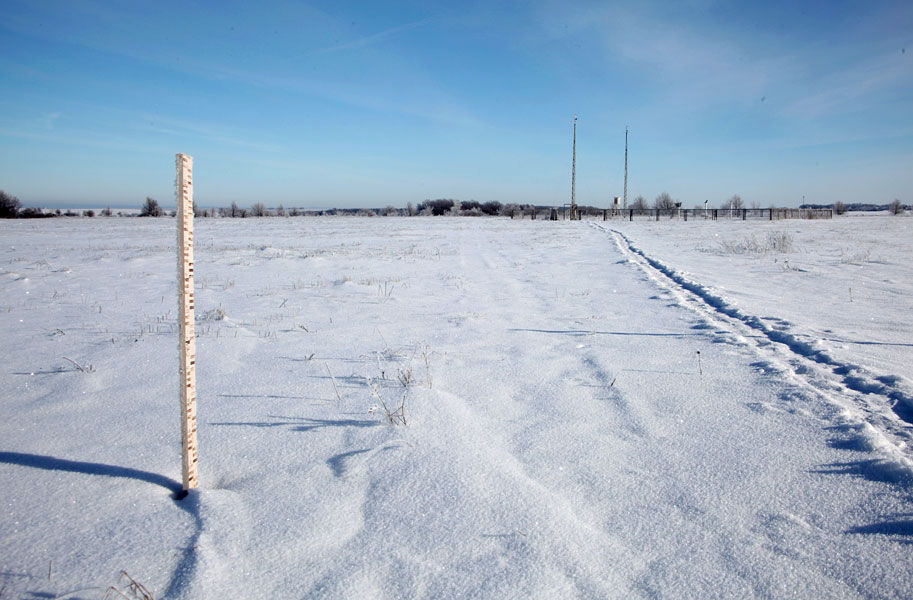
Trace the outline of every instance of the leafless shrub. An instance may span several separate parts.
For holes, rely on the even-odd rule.
[[[787,232],[769,232],[767,235],[767,242],[766,246],[767,250],[776,252],[785,253],[791,252],[793,248],[793,237]]]
[[[764,240],[760,240],[753,234],[749,235],[741,240],[725,240],[719,243],[720,250],[725,253],[732,254],[765,254],[770,252],[787,253],[793,251],[793,237],[787,232],[769,232]]]
[[[22,204],[18,198],[0,190],[0,218],[16,218],[19,213]]]
[[[643,210],[647,208],[647,201],[642,195],[638,195],[629,205],[628,208],[636,210]]]
[[[841,255],[839,259],[839,264],[862,264],[871,261],[871,248],[866,248],[851,252],[841,250]]]
[[[140,211],[139,216],[143,217],[147,216],[152,217],[159,217],[163,215],[163,212],[157,201],[153,198],[147,197]]]
[[[220,308],[211,309],[204,312],[196,318],[197,321],[202,322],[222,321],[226,318],[226,314],[224,310]]]
[[[654,209],[668,210],[676,208],[675,201],[667,192],[663,192],[656,197],[654,201]]]

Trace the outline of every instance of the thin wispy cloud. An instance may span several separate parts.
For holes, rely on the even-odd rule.
[[[301,67],[300,60],[307,57],[328,63],[334,56],[361,49],[381,46],[399,36],[442,20],[435,16],[408,22],[365,36],[280,58],[247,51],[242,62],[215,58],[208,52],[179,52],[176,48],[152,48],[122,34],[109,39],[104,35],[92,36],[78,30],[69,30],[65,39],[67,43],[132,59],[174,72],[190,74],[216,81],[228,80],[250,86],[263,87],[301,94],[379,113],[410,116],[450,126],[473,127],[480,125],[480,119],[474,115],[454,96],[437,84],[435,73],[423,71],[410,57],[403,57],[396,48],[387,48],[360,58],[359,73],[355,76],[344,73],[335,75],[326,71],[316,72]],[[320,11],[310,11],[310,18],[339,37],[353,29],[346,23]],[[49,35],[22,18],[8,18],[3,25],[18,32],[41,37]],[[122,30],[127,22],[137,27],[138,16],[121,7],[116,25]],[[99,8],[93,3],[79,4],[81,13],[93,14]],[[381,82],[373,75],[382,72],[391,74],[391,80]]]
[[[548,2],[540,6],[540,22],[543,30],[553,37],[595,36],[601,39],[608,60],[634,70],[642,78],[652,83],[653,95],[666,111],[688,111],[731,103],[748,107],[767,100],[770,110],[794,116],[817,117],[852,108],[859,101],[909,84],[913,79],[913,63],[902,49],[904,37],[887,32],[882,33],[894,46],[874,57],[863,50],[857,55],[827,56],[835,49],[829,44],[820,45],[775,32],[747,31],[716,22],[709,26],[701,11],[677,10],[673,16],[666,7],[648,3],[603,5],[599,4],[555,4]],[[870,16],[871,21],[885,23],[885,14]],[[860,30],[872,29],[869,25],[861,23]]]
[[[888,116],[899,112],[913,85],[913,60],[902,49],[910,35],[891,21],[890,16],[900,10],[899,23],[906,9],[887,8],[862,15],[858,21],[847,19],[842,29],[806,39],[802,27],[794,31],[757,29],[731,19],[708,19],[704,7],[671,9],[646,2],[634,4],[542,4],[539,18],[542,30],[555,39],[598,39],[608,69],[622,69],[634,79],[641,101],[627,113],[629,121],[647,123],[656,139],[672,136],[665,144],[694,147],[704,135],[688,123],[714,128],[715,124],[725,124],[711,141],[713,147],[737,147],[743,150],[812,149],[861,141],[896,140],[910,135],[909,120],[893,120]]]
[[[227,128],[223,126],[199,121],[192,121],[159,115],[151,114],[143,114],[138,117],[135,127],[141,130],[162,134],[201,139],[221,144],[226,144],[261,151],[279,151],[283,149],[281,145],[255,141],[255,136],[250,132]]]
[[[43,132],[39,130],[0,126],[0,136],[6,136],[14,138],[61,144],[68,146],[114,150],[128,151],[132,153],[170,153],[170,149],[165,147],[139,143],[135,139],[119,136],[102,135],[97,131],[81,129],[64,132]]]
[[[895,51],[868,59],[862,59],[855,63],[828,73],[814,81],[814,89],[794,101],[785,108],[787,112],[803,117],[816,117],[846,110],[856,110],[866,98],[877,95],[889,90],[900,90],[913,82],[913,60],[908,59],[902,53]]]
[[[346,81],[323,78],[308,78],[295,75],[274,74],[196,62],[186,66],[195,72],[215,79],[236,81],[248,85],[290,91],[326,99],[353,107],[366,109],[379,113],[389,113],[416,117],[444,124],[465,127],[477,127],[483,122],[449,95],[431,85],[423,86],[418,83],[408,86],[387,86],[381,89],[373,82]]]
[[[307,52],[306,55],[313,56],[368,47],[382,43],[391,39],[403,33],[423,26],[434,20],[429,18],[420,20],[389,28],[385,30],[338,44],[321,48]]]
[[[540,21],[544,29],[554,37],[586,36],[598,40],[604,49],[604,60],[636,72],[643,79],[652,84],[653,94],[659,102],[675,101],[667,108],[679,111],[730,102],[749,104],[777,89],[778,82],[795,76],[797,69],[794,61],[787,53],[760,51],[755,46],[740,41],[738,36],[726,31],[709,32],[681,17],[674,18],[646,4],[557,6],[549,3],[543,6]]]

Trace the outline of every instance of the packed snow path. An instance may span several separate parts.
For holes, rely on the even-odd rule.
[[[713,325],[722,328],[717,334],[731,334],[733,339],[747,346],[752,346],[758,355],[771,359],[753,364],[762,371],[789,372],[793,381],[806,386],[845,410],[844,420],[857,420],[861,443],[881,447],[888,460],[913,473],[913,466],[907,449],[913,437],[913,395],[908,384],[901,375],[889,374],[875,375],[863,366],[834,358],[820,340],[809,340],[807,335],[792,332],[790,323],[776,317],[759,317],[748,314],[712,291],[638,248],[620,231],[610,230],[619,248],[661,287],[674,295],[682,304],[705,318],[701,325],[709,328]],[[597,230],[610,231],[606,227],[596,224]]]
[[[908,597],[913,586],[909,462],[903,448],[904,423],[888,406],[871,412],[843,382],[803,370],[773,342],[763,343],[631,249],[632,242],[585,223],[389,218],[201,220],[197,225],[201,491],[178,503],[170,498],[179,475],[174,279],[173,221],[136,219],[4,224],[4,281],[0,293],[0,324],[8,347],[0,428],[0,576],[12,597],[91,589],[68,597],[96,598],[124,568],[161,598],[507,598]],[[383,409],[403,404],[407,426],[387,424]]]

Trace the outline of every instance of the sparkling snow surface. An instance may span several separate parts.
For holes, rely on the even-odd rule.
[[[161,599],[390,598],[909,598],[913,592],[912,422],[913,418],[913,218],[845,217],[830,221],[728,222],[556,222],[458,218],[341,218],[199,219],[196,232],[199,423],[202,488],[179,502],[171,498],[180,481],[174,219],[63,219],[0,222],[0,329],[5,359],[0,378],[0,584],[3,598],[101,598],[123,568]],[[403,403],[407,425],[389,425],[383,412]]]

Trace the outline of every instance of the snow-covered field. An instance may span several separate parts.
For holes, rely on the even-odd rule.
[[[0,598],[101,598],[123,569],[161,598],[909,598],[913,589],[913,507],[911,503],[913,218],[847,217],[828,221],[732,222],[563,222],[436,218],[204,219],[197,222],[198,375],[202,489],[179,502],[171,499],[180,479],[174,219],[64,219],[0,222],[0,321],[5,361],[0,377]],[[406,425],[388,425],[383,406],[404,409]]]

